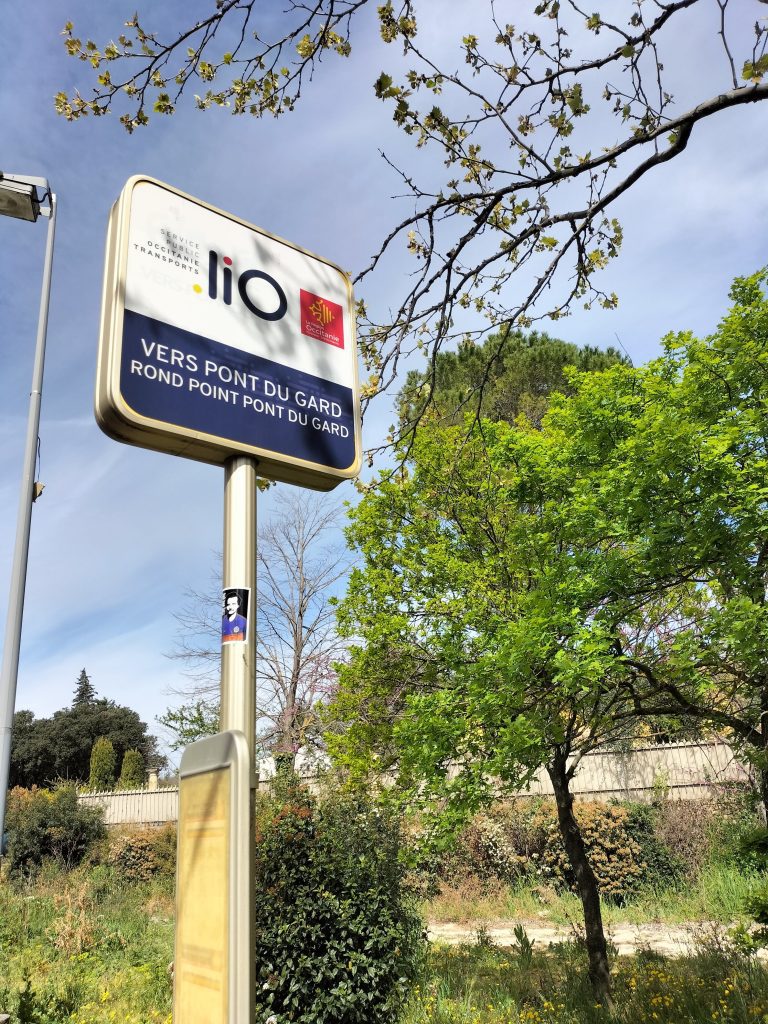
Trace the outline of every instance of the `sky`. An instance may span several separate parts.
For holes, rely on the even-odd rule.
[[[155,717],[179,701],[171,692],[181,684],[179,663],[172,660],[177,611],[187,589],[206,590],[222,542],[223,472],[220,468],[118,443],[101,433],[93,417],[93,399],[106,229],[109,212],[129,175],[148,174],[355,272],[365,265],[386,231],[408,211],[395,197],[402,189],[381,151],[411,168],[429,160],[392,123],[390,109],[375,98],[371,83],[398,58],[380,45],[368,12],[354,34],[352,58],[325,62],[293,114],[263,123],[217,111],[201,114],[185,106],[129,137],[115,115],[68,124],[54,112],[53,96],[61,90],[89,94],[93,81],[86,66],[66,56],[61,30],[69,19],[79,34],[103,42],[119,33],[134,8],[76,0],[40,2],[9,7],[0,48],[0,171],[49,178],[59,203],[40,440],[40,474],[46,491],[34,507],[16,707],[44,716],[70,703],[78,675],[85,667],[99,695],[135,708],[156,733]],[[600,282],[621,297],[616,312],[578,312],[551,332],[579,344],[621,345],[637,365],[655,356],[667,331],[711,332],[727,308],[729,281],[766,263],[768,104],[756,104],[720,114],[697,128],[684,154],[639,183],[615,210],[624,227],[624,250]],[[0,218],[0,621],[4,622],[15,531],[46,226]],[[704,2],[688,34],[674,37],[667,60],[680,100],[729,87],[722,54],[717,45],[717,4]],[[458,40],[477,29],[477,6],[453,0],[420,2],[422,40],[460,67]],[[409,266],[404,258],[389,260],[355,294],[381,313],[405,288]],[[392,418],[390,398],[374,401],[364,427],[364,446],[378,444]],[[767,11],[754,0],[743,0],[736,8],[743,48],[749,43],[751,25]],[[160,15],[166,23],[209,10],[207,4],[168,0]],[[283,483],[259,500],[259,516],[268,517]],[[355,500],[351,482],[335,489],[331,501]],[[266,13],[277,16],[283,5],[266,3]]]

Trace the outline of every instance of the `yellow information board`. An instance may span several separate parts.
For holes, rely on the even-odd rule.
[[[251,877],[250,762],[245,735],[233,730],[198,741],[185,749],[180,768],[173,1024],[251,1024],[253,974],[249,887]]]
[[[230,767],[183,778],[180,788],[179,829],[180,833],[177,881],[177,903],[181,909],[176,932],[175,968],[176,1000],[173,1018],[183,1024],[228,1024],[228,947],[230,796]]]

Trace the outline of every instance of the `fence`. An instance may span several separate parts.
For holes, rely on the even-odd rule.
[[[751,782],[747,768],[738,762],[730,746],[721,740],[705,743],[668,743],[634,747],[626,751],[600,750],[584,756],[571,785],[571,791],[577,798],[599,800],[616,799],[650,801],[655,794],[666,793],[671,799],[684,800],[707,798],[717,786],[737,783],[747,785]],[[527,791],[532,795],[552,795],[553,791],[545,771],[539,770]]]
[[[721,741],[696,744],[686,743],[651,744],[622,752],[613,750],[597,751],[585,756],[578,768],[570,789],[577,798],[598,800],[623,799],[650,801],[654,795],[664,791],[671,799],[682,800],[706,798],[719,786],[730,784],[750,784],[749,771],[737,761],[729,745]],[[178,819],[178,787],[160,789],[152,788],[117,792],[81,793],[77,799],[84,804],[101,804],[105,809],[105,820],[108,825],[131,823],[155,824]],[[531,795],[552,795],[552,789],[545,772],[541,769],[533,779],[527,793]],[[269,778],[262,776],[262,788],[269,788]]]
[[[146,788],[113,792],[91,792],[78,794],[78,802],[87,805],[102,805],[105,810],[105,821],[107,825],[131,823],[158,824],[170,821],[176,821],[178,817],[178,786],[159,789]]]

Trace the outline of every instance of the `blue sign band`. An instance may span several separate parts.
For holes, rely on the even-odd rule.
[[[229,443],[246,445],[336,470],[347,469],[355,460],[353,390],[125,309],[120,380],[122,398],[137,414],[169,425],[203,432]]]

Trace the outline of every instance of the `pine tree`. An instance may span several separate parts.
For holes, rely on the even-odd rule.
[[[115,784],[116,754],[112,742],[107,738],[102,736],[95,741],[91,753],[90,766],[89,789],[96,791],[109,790],[113,789]]]
[[[140,751],[134,748],[126,750],[123,759],[120,775],[117,786],[118,789],[135,789],[143,786],[145,779],[145,766],[144,759]]]
[[[78,678],[75,693],[72,704],[74,708],[92,705],[96,696],[96,692],[84,667]]]

